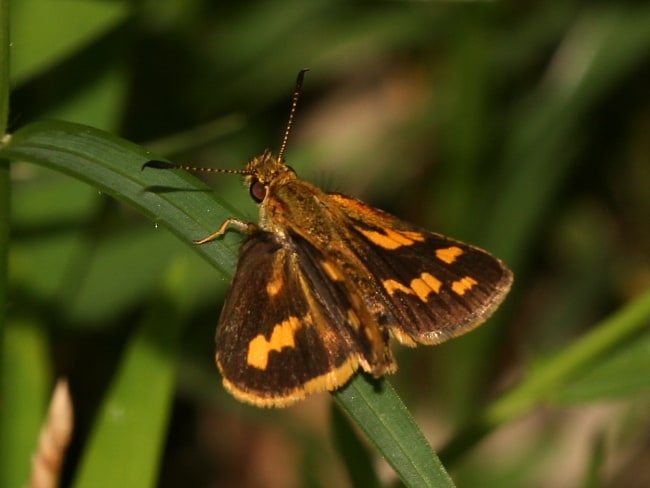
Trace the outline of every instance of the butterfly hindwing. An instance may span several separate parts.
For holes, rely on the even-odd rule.
[[[386,333],[376,328],[375,335],[368,335],[361,329],[361,319],[352,312],[354,299],[340,283],[331,279],[321,265],[322,255],[314,248],[300,241],[284,240],[271,233],[257,230],[242,245],[238,267],[222,312],[216,335],[217,363],[223,375],[225,387],[238,398],[260,406],[283,406],[305,397],[308,393],[335,389],[345,383],[361,365],[367,371],[377,362],[373,354],[382,350],[386,364],[381,374],[391,369],[393,364]]]

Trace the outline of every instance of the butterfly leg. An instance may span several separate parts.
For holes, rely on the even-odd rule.
[[[224,221],[218,230],[207,236],[203,238],[198,240],[193,240],[194,244],[201,245],[212,241],[224,235],[227,231],[229,226],[234,226],[240,232],[246,234],[250,234],[258,227],[254,224],[245,222],[241,220],[233,218],[229,218]]]

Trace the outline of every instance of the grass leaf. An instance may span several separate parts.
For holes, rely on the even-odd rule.
[[[378,382],[371,382],[363,375],[357,375],[348,385],[333,394],[339,404],[364,432],[398,474],[403,483],[409,487],[454,487],[452,481],[413,418],[389,382],[383,379]]]

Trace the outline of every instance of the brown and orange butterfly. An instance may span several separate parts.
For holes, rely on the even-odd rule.
[[[243,174],[252,197],[259,205],[260,218],[257,224],[228,218],[215,233],[194,242],[201,244],[217,239],[233,227],[245,234],[235,275],[220,316],[216,334],[216,360],[225,388],[240,400],[262,407],[283,407],[302,399],[311,393],[334,390],[342,386],[360,369],[376,377],[396,371],[396,365],[390,346],[391,337],[408,346],[440,343],[469,331],[481,324],[493,313],[509,291],[513,278],[511,271],[499,260],[483,250],[410,224],[348,196],[326,192],[303,180],[285,163],[284,154],[304,76],[305,70],[299,73],[288,122],[278,157],[268,151],[250,160],[243,170],[236,171],[176,165],[161,161],[148,161],[144,167]]]

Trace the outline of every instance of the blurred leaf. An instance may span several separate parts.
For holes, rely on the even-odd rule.
[[[530,410],[535,405],[552,399],[557,388],[571,381],[578,375],[592,369],[608,353],[650,324],[650,289],[636,297],[627,305],[599,324],[572,345],[564,349],[554,357],[539,364],[521,384],[495,402],[486,412],[487,425],[497,425],[519,417]]]
[[[0,487],[16,487],[25,486],[28,481],[31,468],[30,460],[36,449],[40,427],[44,419],[47,402],[52,383],[48,361],[47,341],[44,327],[28,320],[13,320],[5,327],[2,348],[3,362],[0,367],[3,374],[0,378],[2,386],[2,394],[0,401]]]
[[[14,164],[12,170],[16,180],[14,185],[12,197],[12,225],[15,232],[45,232],[75,224],[79,225],[88,221],[97,210],[97,191],[91,187],[67,176],[45,170],[40,174],[35,175],[33,169],[39,169],[31,165]]]
[[[105,66],[101,73],[94,71],[95,76],[85,79],[83,83],[75,83],[75,90],[66,97],[60,97],[57,104],[43,113],[41,117],[46,120],[57,119],[84,124],[107,131],[117,131],[123,118],[122,107],[127,100],[128,84],[128,75],[124,67],[117,61]]]
[[[554,356],[538,364],[522,382],[500,397],[484,410],[481,417],[467,423],[440,455],[446,463],[452,464],[469,449],[493,429],[523,416],[542,403],[553,401],[555,392],[564,385],[569,384],[578,376],[592,369],[608,354],[648,325],[650,321],[650,289],[636,297],[629,303],[596,326],[573,344],[563,349]],[[632,387],[638,388],[638,383]]]
[[[89,250],[87,258],[76,256],[69,263],[68,268],[76,266],[83,269],[82,282],[77,282],[68,286],[61,299],[65,299],[66,310],[63,311],[68,321],[86,328],[93,324],[106,321],[121,314],[129,307],[133,307],[147,299],[160,281],[162,271],[171,257],[182,255],[186,258],[193,285],[197,288],[195,295],[195,303],[207,300],[213,301],[224,289],[227,282],[217,280],[217,276],[213,269],[195,254],[187,252],[173,236],[161,229],[131,229],[115,234],[103,239]]]
[[[12,186],[9,162],[0,157],[0,402],[5,398],[8,391],[4,375],[7,370],[5,346],[6,342],[5,337],[7,333],[9,294],[9,279],[8,275],[10,240],[11,204]],[[9,84],[9,0],[0,0],[0,147],[5,139],[5,133],[8,122],[10,82]],[[12,437],[4,434],[7,430],[3,427],[8,418],[0,405],[0,459],[7,459],[8,451],[13,450]],[[25,482],[26,478],[20,479],[21,475],[19,471],[10,473],[0,464],[0,485],[5,481],[17,482]],[[21,459],[17,457],[15,465],[17,470],[21,470]],[[22,434],[30,435],[27,431]]]
[[[180,330],[184,323],[184,314],[191,289],[185,267],[177,262],[167,275],[163,289],[128,345],[116,376],[102,404],[101,410],[83,455],[80,467],[74,483],[75,487],[111,487],[140,488],[156,486],[157,477],[174,390],[176,351]]]
[[[11,261],[10,277],[12,286],[21,291],[21,294],[31,294],[34,299],[45,299],[57,296],[62,283],[65,279],[68,268],[68,264],[75,256],[80,246],[79,236],[71,233],[42,236],[37,242],[31,241],[12,246],[10,255]],[[47,270],[46,274],[42,270]]]
[[[149,170],[141,171],[142,164],[155,157],[137,145],[90,127],[64,122],[39,122],[25,126],[12,135],[7,144],[0,149],[0,157],[37,163],[70,175],[136,208],[159,224],[164,225],[185,242],[205,236],[214,231],[227,218],[237,214],[234,210],[228,210],[209,188],[192,176],[181,172]],[[235,262],[234,243],[226,244],[229,238],[201,246],[191,245],[193,249],[224,273],[232,273]]]
[[[570,404],[583,403],[646,394],[650,394],[650,332],[634,339],[616,350],[591,368],[587,369],[573,381],[563,385],[552,394],[553,401],[563,404]],[[650,316],[646,324],[650,325]]]
[[[12,83],[16,85],[54,66],[64,58],[100,36],[126,19],[130,9],[126,2],[87,1],[83,0],[22,0],[18,2],[13,2],[11,12],[11,75]]]
[[[151,229],[130,229],[126,232],[122,232],[101,240],[98,244],[85,245],[92,248],[81,252],[89,255],[85,258],[76,255],[72,263],[79,261],[83,269],[82,282],[71,284],[66,292],[66,314],[71,322],[81,324],[85,327],[92,323],[118,314],[128,306],[134,306],[150,295],[151,291],[155,289],[161,278],[161,271],[165,269],[171,250],[180,248],[173,242]]]
[[[490,208],[490,226],[486,227],[482,244],[500,256],[517,271],[523,265],[523,257],[535,235],[534,227],[541,222],[541,215],[548,211],[561,184],[577,161],[576,155],[582,143],[580,125],[600,98],[615,87],[645,60],[650,49],[650,9],[647,5],[618,7],[610,6],[585,10],[556,52],[544,78],[515,114],[514,131],[506,141],[508,146],[504,157],[506,184],[494,208]],[[549,161],[553,161],[553,170],[549,171]]]
[[[171,156],[195,147],[198,147],[242,129],[245,122],[243,115],[236,113],[235,114],[227,115],[178,133],[161,138],[155,141],[150,141],[147,145],[152,151],[167,156]]]
[[[9,0],[0,0],[0,138],[4,135],[8,122],[10,82],[9,57],[10,48],[9,29],[10,24],[9,13]]]
[[[600,434],[593,444],[590,454],[589,462],[585,471],[585,478],[580,488],[599,488],[607,485],[603,479],[603,475],[606,458],[606,437],[604,434]]]

